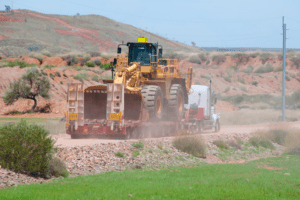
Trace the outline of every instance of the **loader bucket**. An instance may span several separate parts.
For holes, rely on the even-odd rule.
[[[107,97],[107,86],[105,85],[100,85],[96,86],[93,86],[86,88],[84,92],[84,118],[87,119],[96,119],[100,120],[102,119],[106,119],[106,115]]]

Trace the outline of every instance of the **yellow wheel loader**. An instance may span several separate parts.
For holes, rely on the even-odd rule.
[[[192,68],[189,66],[186,79],[180,71],[178,60],[174,59],[163,59],[162,56],[163,51],[162,46],[157,43],[148,43],[146,38],[139,38],[137,42],[130,42],[118,45],[118,58],[114,60],[114,68],[115,74],[113,79],[100,79],[101,84],[83,88],[83,84],[69,84],[68,89],[67,132],[74,138],[98,137],[125,138],[149,137],[172,134],[174,128],[177,129],[181,128],[185,112],[184,104],[188,104],[188,95],[191,89],[192,75]],[[122,50],[126,50],[128,54],[122,54]]]

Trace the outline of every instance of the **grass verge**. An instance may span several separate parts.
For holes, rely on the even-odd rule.
[[[56,180],[50,183],[41,184],[21,185],[7,189],[0,190],[0,199],[60,199],[64,200],[71,199],[124,199],[128,198],[143,199],[298,199],[300,191],[300,173],[299,175],[300,155],[295,156],[285,156],[277,158],[270,158],[257,160],[242,164],[203,165],[199,167],[174,167],[167,169],[157,171],[129,170],[122,172],[111,172],[103,174],[66,178],[62,180]],[[277,170],[267,169],[263,166],[268,166]]]

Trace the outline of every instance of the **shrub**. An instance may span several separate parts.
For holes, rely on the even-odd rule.
[[[64,82],[60,81],[60,84],[63,85],[63,83]]]
[[[245,83],[245,80],[242,78],[238,77],[238,81],[243,84]]]
[[[119,151],[114,153],[116,154],[115,155],[118,157],[125,157],[125,154]]]
[[[157,146],[161,151],[163,148],[162,144],[157,144]]]
[[[56,68],[58,66],[54,65],[45,65],[44,68],[49,69]]]
[[[86,62],[85,65],[89,67],[95,67],[97,65],[93,62]]]
[[[49,172],[47,172],[51,175],[55,176],[56,177],[63,176],[61,177],[67,178],[69,175],[69,173],[67,169],[66,165],[63,161],[56,157],[54,157],[54,158],[50,160],[49,165],[49,170],[48,168]]]
[[[201,60],[205,62],[206,60],[207,62],[207,58],[204,53],[200,53],[202,54],[198,54],[198,56]]]
[[[206,65],[209,65],[210,64],[210,60],[207,60],[206,63]]]
[[[229,140],[231,141],[228,141],[228,145],[232,147],[237,149],[241,149],[241,147],[242,149],[241,144],[238,143],[233,140]]]
[[[42,62],[43,58],[41,54],[33,53],[33,52],[29,54],[29,57],[34,58],[38,60],[39,60],[40,64],[42,64]]]
[[[49,172],[48,166],[49,162],[52,158],[52,153],[57,152],[57,148],[54,148],[54,142],[51,138],[47,137],[50,133],[38,125],[33,124],[29,125],[27,122],[22,119],[19,123],[5,125],[0,127],[0,163],[2,167],[18,172],[29,174],[29,175],[45,177]]]
[[[276,130],[270,130],[268,134],[268,137],[271,141],[280,145],[284,145],[285,141],[286,136],[287,138],[288,132],[289,131],[283,130],[278,129]]]
[[[138,150],[134,150],[130,153],[132,153],[132,157],[138,157],[136,156],[140,155],[140,151]]]
[[[43,51],[42,54],[46,56],[51,57],[51,53],[48,51]]]
[[[29,64],[24,61],[21,61],[17,60],[15,61],[8,61],[7,65],[8,67],[12,67],[19,66],[21,68],[30,67],[35,65],[33,64]]]
[[[270,53],[263,53],[260,55],[260,59],[262,62],[262,64],[265,64],[266,61],[270,59],[271,55]]]
[[[233,102],[235,104],[239,104],[244,101],[244,96],[236,95],[235,97],[234,95]]]
[[[261,54],[257,52],[258,53],[254,53],[250,54],[250,57],[255,58]]]
[[[226,58],[224,55],[215,55],[212,57],[212,61],[216,61],[217,65],[223,62],[225,62]]]
[[[223,91],[226,93],[229,91],[230,91],[230,87],[228,87]]]
[[[100,59],[96,59],[92,61],[94,63],[98,66],[102,65],[101,64],[101,60]]]
[[[198,137],[192,136],[184,136],[188,134],[184,132],[182,133],[178,133],[182,135],[173,140],[173,144],[175,148],[181,151],[192,155],[196,157],[205,158],[206,158],[206,153],[205,144],[203,140],[199,135]]]
[[[245,92],[247,92],[247,88],[244,86],[241,86],[239,87],[240,89],[241,90]]]
[[[212,78],[211,77],[210,75],[201,75],[201,78],[208,79]]]
[[[56,76],[61,77],[61,76],[60,72],[56,71],[55,74]]]
[[[245,58],[246,62],[250,61],[249,60],[249,55],[241,53],[237,53],[237,54],[232,55],[232,57],[237,59],[237,65],[242,63]]]
[[[281,66],[277,66],[274,70],[274,72],[279,72],[283,70],[283,67]]]
[[[172,52],[170,53],[165,53],[163,57],[165,58],[174,59],[184,59],[188,57],[186,55]]]
[[[201,64],[201,60],[198,58],[199,57],[194,55],[189,58],[189,62],[199,64]]]
[[[294,64],[298,70],[300,66],[300,56],[296,56],[298,57],[294,57],[290,59]]]
[[[229,68],[233,69],[234,72],[238,72],[239,68],[238,70],[238,65],[237,64],[232,66]]]
[[[91,57],[90,55],[86,55],[83,60],[85,63],[89,61],[90,61]]]
[[[50,78],[54,80],[55,75],[51,73],[49,74]]]
[[[257,147],[261,146],[265,148],[271,149],[275,149],[275,146],[267,139],[259,137],[254,137],[256,136],[252,137],[249,140],[249,142],[252,146]]]
[[[101,53],[99,52],[91,52],[89,53],[91,57],[97,57],[101,56]]]
[[[93,81],[99,82],[99,77],[96,75],[95,74],[92,78]]]
[[[290,81],[289,75],[288,77],[286,74],[285,79],[288,81]]]
[[[250,65],[248,65],[244,71],[246,73],[252,73],[253,71],[253,67]]]
[[[65,77],[69,77],[64,73],[63,76]]]
[[[221,140],[217,140],[213,141],[213,144],[217,146],[219,149],[223,150],[224,149],[228,149],[229,147],[227,143],[225,141]]]
[[[257,81],[253,81],[252,84],[252,85],[257,86],[258,84],[258,82]]]
[[[67,65],[70,66],[77,64],[78,64],[78,59],[74,56],[76,55],[66,55],[68,56],[63,56],[62,59],[67,62]]]
[[[87,81],[90,79],[87,79],[91,76],[89,74],[85,73],[81,73],[79,74],[78,74],[73,77],[74,79],[79,81],[82,82],[85,80]]]
[[[228,82],[231,83],[231,78],[228,76],[225,77],[224,75],[223,79]]]
[[[269,65],[259,67],[258,69],[253,72],[255,73],[268,73],[274,71],[274,69],[272,65],[268,64]]]
[[[110,69],[110,64],[108,63],[104,63],[106,64],[100,64],[100,66],[99,66],[101,69],[108,70]]]
[[[130,144],[134,147],[134,148],[141,149],[145,146],[144,145],[141,141],[138,142]]]

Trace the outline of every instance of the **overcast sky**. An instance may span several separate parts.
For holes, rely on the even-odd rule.
[[[28,9],[47,14],[74,15],[79,12],[81,15],[94,14],[101,15],[160,35],[170,39],[179,41],[190,45],[193,40],[197,46],[204,47],[269,47],[282,48],[282,16],[285,16],[285,22],[287,25],[287,48],[300,48],[300,11],[300,0],[204,0],[187,0],[183,1],[175,0],[151,0],[147,1],[143,0],[107,0],[103,1],[87,0],[13,0],[13,9]],[[12,5],[12,0],[0,0],[0,10],[4,9],[4,5]]]

